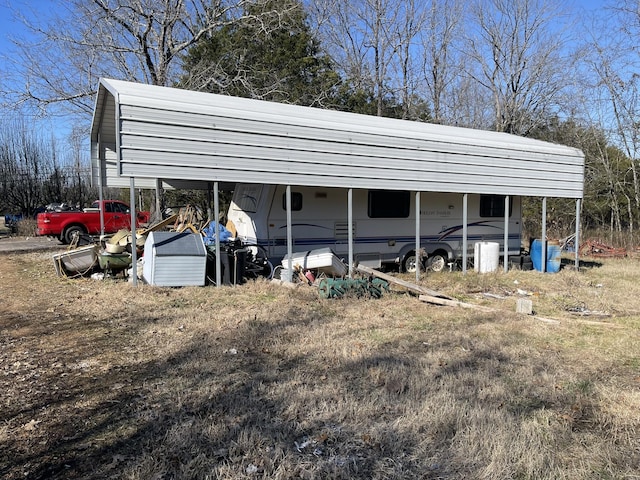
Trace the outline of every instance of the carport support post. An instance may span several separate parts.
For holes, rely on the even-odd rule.
[[[100,228],[100,233],[101,239],[105,232],[104,209],[104,204],[103,200],[104,198],[102,185],[101,184],[98,190],[99,192],[98,199],[99,197],[99,206]]]
[[[462,255],[462,270],[465,274],[467,270],[468,244],[468,194],[465,193],[463,196],[463,229],[462,246],[463,250]]]
[[[292,226],[291,203],[291,186],[287,184],[286,189],[286,212],[287,234],[287,251],[288,263],[289,267],[286,272],[284,280],[287,282],[291,282],[293,277],[292,276],[294,267],[292,263],[292,251],[293,247],[292,240]]]
[[[155,192],[155,222],[159,222],[163,220],[162,205],[162,179],[156,179]]]
[[[216,219],[215,222],[215,253],[216,283],[216,287],[221,287],[222,280],[221,269],[221,255],[220,240],[219,238],[220,228]],[[219,218],[219,186],[217,180],[214,183],[214,211],[215,219]]]
[[[509,209],[510,201],[509,203],[510,198],[507,194],[505,197],[504,213],[505,211],[504,222],[504,256],[503,260],[504,272],[508,272],[508,262],[509,240],[509,219],[510,213]]]
[[[132,264],[132,284],[135,288],[137,285],[137,249],[136,226],[136,219],[135,196],[135,182],[134,177],[130,177],[130,208],[131,234],[132,242],[131,246]]]
[[[211,182],[207,182],[207,219],[209,223],[211,223],[213,215],[211,210],[212,196],[212,186]],[[216,221],[218,218],[216,213],[216,215]],[[217,181],[213,183],[217,184]],[[217,229],[215,232],[216,232],[217,235]],[[216,189],[217,191],[217,187],[215,187]]]
[[[576,223],[574,244],[575,252],[575,267],[576,271],[579,271],[579,239],[580,229],[581,207],[581,199],[576,199]]]
[[[353,269],[353,230],[353,189],[349,187],[348,192],[348,226],[349,224],[348,233],[348,265],[349,263],[348,277],[352,279]]]
[[[420,256],[419,251],[420,253],[420,193],[418,190],[415,194],[415,210],[416,214],[415,225],[416,230],[415,235],[415,247],[416,269],[415,275],[416,277],[416,281],[419,281],[420,277],[420,264],[421,266]]]
[[[104,220],[103,199],[103,186],[104,180],[102,174],[102,160],[100,157],[98,161],[98,176],[99,180],[98,191],[98,196],[100,204],[99,214],[100,222],[100,236],[102,237],[104,234],[105,224]],[[101,145],[101,136],[99,131],[98,136],[98,144]],[[98,147],[98,151],[100,150]],[[98,154],[99,157],[101,156]]]
[[[543,197],[542,204],[542,220],[541,227],[542,225],[541,239],[541,271],[546,273],[546,267],[547,245],[546,223],[547,217],[547,197]]]

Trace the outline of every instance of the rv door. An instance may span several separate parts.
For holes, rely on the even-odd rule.
[[[262,213],[262,197],[264,186],[260,184],[237,184],[233,194],[232,200],[229,208],[228,219],[232,222],[235,229],[235,236],[239,239],[248,244],[258,244],[267,240],[266,237],[261,239],[261,233],[267,234],[264,232],[260,232],[259,225],[261,224],[260,217]]]

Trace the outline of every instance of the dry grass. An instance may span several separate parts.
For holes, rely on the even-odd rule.
[[[313,288],[288,289],[262,281],[240,287],[163,289],[144,286],[134,290],[125,282],[57,279],[48,253],[1,256],[0,357],[2,400],[0,419],[0,477],[7,479],[115,478],[120,479],[306,478],[439,479],[534,479],[637,478],[640,467],[640,269],[637,260],[611,261],[576,272],[566,269],[552,276],[531,272],[429,275],[424,284],[466,301],[496,308],[495,313],[430,306],[399,290],[378,300],[355,299],[321,300]],[[557,325],[514,314],[517,288],[530,293],[537,314],[561,320]],[[571,310],[609,312],[610,318],[575,317]],[[612,325],[592,325],[581,320],[605,321]]]

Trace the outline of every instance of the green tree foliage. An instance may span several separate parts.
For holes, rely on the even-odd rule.
[[[378,115],[378,100],[373,87],[358,87],[356,82],[346,79],[342,83],[338,89],[335,100],[335,108],[342,111],[370,115]],[[430,110],[425,100],[419,97],[410,97],[411,105],[406,107],[393,96],[389,96],[382,99],[382,105],[381,116],[391,118],[405,118],[408,111],[409,119],[411,120],[427,122],[431,120]]]
[[[301,3],[295,0],[272,0],[249,5],[240,18],[221,27],[199,41],[184,58],[183,68],[185,72],[178,86],[190,89],[293,104],[331,107],[340,78],[333,70],[330,58],[323,54],[307,23],[305,11]]]

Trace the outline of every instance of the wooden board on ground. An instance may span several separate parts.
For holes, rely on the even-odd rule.
[[[451,300],[451,298],[441,293],[413,283],[405,281],[363,265],[358,265],[354,268],[362,273],[375,276],[393,284],[399,285],[418,294],[424,294],[433,297]]]
[[[457,300],[446,298],[437,297],[429,295],[422,294],[419,296],[419,300],[425,302],[433,304],[445,306],[458,307],[470,309],[474,309],[487,312],[497,312],[498,310],[492,308],[474,304],[463,302]]]

